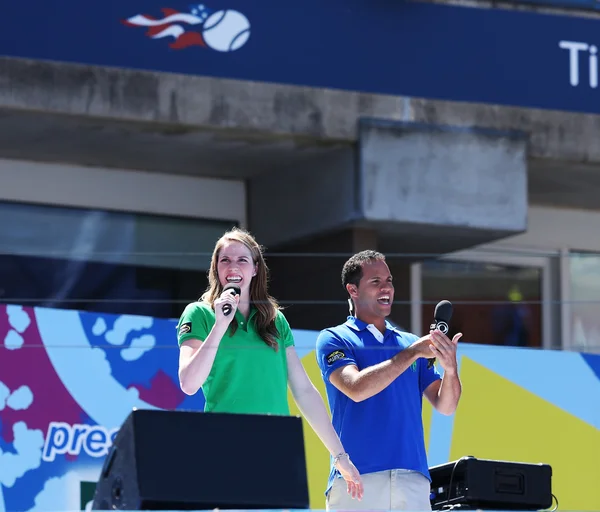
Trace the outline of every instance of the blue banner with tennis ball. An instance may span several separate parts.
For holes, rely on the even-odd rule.
[[[465,7],[398,0],[389,3],[379,0],[309,0],[288,3],[280,0],[211,0],[196,4],[178,0],[107,0],[100,2],[30,0],[4,4],[0,25],[0,55],[247,80],[449,100],[600,113],[597,54],[600,39],[600,20],[511,10]]]

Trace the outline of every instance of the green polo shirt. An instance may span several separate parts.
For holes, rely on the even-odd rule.
[[[220,342],[212,369],[202,388],[205,398],[205,412],[215,412],[290,415],[287,394],[287,367],[286,348],[295,345],[289,324],[283,314],[278,311],[275,322],[279,333],[279,350],[275,351],[262,340],[255,329],[253,320],[257,310],[253,307],[247,322],[239,310],[234,314],[239,326],[234,335],[230,336],[230,327]],[[215,314],[210,305],[203,302],[196,302],[188,305],[181,316],[177,328],[179,346],[186,340],[193,339],[205,340],[215,323]]]

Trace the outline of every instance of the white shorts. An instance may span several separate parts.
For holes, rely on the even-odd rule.
[[[400,510],[416,512],[423,511],[431,511],[430,494],[430,482],[425,476],[418,472],[399,469],[364,474],[360,475],[364,486],[363,500],[352,499],[348,493],[346,483],[343,478],[335,478],[326,500],[326,510]]]

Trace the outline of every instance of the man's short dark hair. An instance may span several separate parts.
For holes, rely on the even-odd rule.
[[[372,261],[379,260],[385,261],[385,256],[377,251],[371,250],[364,250],[354,255],[349,259],[345,263],[342,270],[342,283],[345,290],[347,284],[351,284],[358,285],[363,275],[363,265]]]

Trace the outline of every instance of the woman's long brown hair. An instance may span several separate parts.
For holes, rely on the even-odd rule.
[[[215,300],[221,295],[223,289],[218,276],[217,265],[221,250],[226,242],[240,242],[250,250],[253,262],[256,266],[256,274],[253,278],[250,287],[250,301],[257,309],[254,319],[256,330],[265,343],[277,351],[279,334],[275,324],[276,313],[280,309],[277,301],[268,294],[268,270],[263,255],[263,249],[251,234],[241,228],[234,228],[223,235],[216,243],[212,256],[208,277],[209,285],[200,300],[210,304],[213,309]],[[235,317],[230,323],[232,336],[239,326]]]

